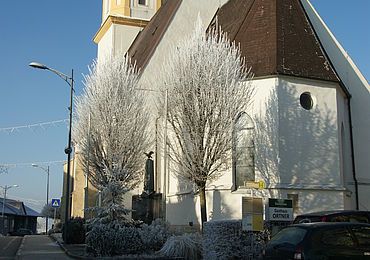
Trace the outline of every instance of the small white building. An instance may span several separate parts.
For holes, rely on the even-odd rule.
[[[370,90],[369,85],[356,66],[328,28],[308,0],[217,0],[172,0],[162,1],[146,0],[118,1],[103,0],[103,22],[94,39],[98,44],[98,58],[111,54],[127,53],[135,61],[140,71],[140,82],[156,82],[169,48],[174,48],[179,41],[192,33],[198,13],[206,27],[214,27],[216,23],[227,33],[230,40],[239,44],[242,52],[255,75],[253,82],[256,88],[253,106],[247,113],[249,119],[245,134],[251,137],[252,159],[239,165],[240,162],[233,162],[233,167],[217,180],[206,186],[208,220],[229,219],[240,219],[242,215],[242,196],[262,197],[266,205],[268,198],[289,198],[293,200],[295,214],[313,211],[336,209],[370,209],[370,172],[370,161],[367,157],[370,153]],[[158,134],[155,146],[155,190],[159,193],[166,192],[166,219],[174,225],[200,224],[199,198],[192,185],[184,182],[171,173],[171,165],[167,165],[165,175],[163,171],[163,142]],[[151,112],[153,120],[153,136],[161,131],[163,122],[158,119],[159,112],[153,108]],[[247,181],[263,181],[266,188],[257,190],[244,186]]]

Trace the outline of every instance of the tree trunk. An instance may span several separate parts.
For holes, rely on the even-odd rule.
[[[205,186],[203,186],[199,188],[200,199],[200,203],[201,219],[201,230],[203,230],[203,223],[207,221],[207,217],[206,202]]]

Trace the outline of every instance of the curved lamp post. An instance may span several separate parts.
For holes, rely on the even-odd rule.
[[[68,76],[54,69],[48,67],[42,64],[36,62],[32,62],[28,65],[30,66],[39,69],[48,70],[54,73],[64,80],[70,87],[70,92],[69,123],[69,127],[68,146],[69,147],[65,148],[65,152],[67,155],[67,167],[66,186],[65,195],[66,193],[65,206],[65,212],[64,239],[65,243],[68,243],[67,239],[68,235],[67,237],[68,228],[67,228],[69,216],[69,197],[70,191],[69,193],[70,187],[69,189],[70,177],[70,164],[72,149],[71,141],[72,119],[73,92],[73,82],[74,84],[73,75],[73,68],[71,73],[71,77]]]
[[[4,193],[3,191],[4,195],[3,199],[2,214],[2,228],[4,235],[5,233],[5,221],[4,217],[5,211],[6,198],[7,190],[14,187],[18,187],[18,185],[9,185],[11,186],[6,185],[4,186],[0,186],[2,189],[3,187]]]
[[[33,167],[39,168],[46,172],[47,174],[47,180],[46,197],[46,205],[48,208],[49,196],[49,171],[50,173],[49,168],[49,166],[46,167],[48,168],[45,168],[36,164],[32,164]],[[48,229],[48,214],[46,214],[46,230],[45,234],[47,235]]]

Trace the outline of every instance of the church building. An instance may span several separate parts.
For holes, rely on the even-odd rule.
[[[248,159],[232,162],[232,168],[215,181],[207,184],[206,189],[208,220],[242,219],[242,197],[261,197],[265,208],[269,198],[292,199],[295,214],[324,210],[343,209],[370,210],[370,162],[369,158],[370,150],[370,89],[367,81],[308,0],[165,0],[103,0],[102,25],[93,39],[98,45],[98,59],[108,55],[127,55],[137,64],[142,84],[156,81],[171,48],[175,48],[177,43],[192,34],[198,15],[207,29],[219,27],[225,32],[230,40],[240,46],[241,52],[254,75],[253,82],[256,91],[251,109],[245,112],[241,134],[250,139],[250,146],[245,149]],[[164,120],[158,117],[161,113],[154,107],[151,112],[156,143],[153,147],[154,173],[154,190],[165,198],[165,218],[173,225],[200,225],[199,195],[193,185],[177,178],[171,171],[171,166],[164,148],[160,132],[164,129]],[[253,183],[262,183],[263,189],[257,189],[247,185]],[[142,188],[134,192],[141,194]]]

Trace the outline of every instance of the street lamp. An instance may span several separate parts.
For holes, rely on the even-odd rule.
[[[3,187],[4,193],[3,191],[4,195],[3,199],[2,216],[2,226],[3,232],[5,235],[5,221],[4,216],[5,210],[6,198],[7,190],[14,187],[18,187],[18,185],[9,185],[11,186],[6,185],[4,186],[0,186],[2,189]]]
[[[49,195],[49,166],[46,167],[48,168],[45,168],[36,164],[32,164],[33,167],[35,167],[39,168],[43,170],[47,173],[47,181],[46,198],[46,204],[47,208],[45,209],[48,209]],[[48,213],[47,211],[46,218],[46,230],[45,234],[49,234],[47,233],[48,231]]]
[[[54,69],[48,67],[42,64],[36,62],[32,62],[28,65],[30,66],[39,69],[48,70],[56,74],[64,80],[70,87],[70,91],[69,124],[68,147],[64,149],[67,156],[67,167],[66,186],[65,195],[66,193],[65,206],[65,212],[64,239],[65,243],[68,243],[67,238],[68,227],[67,229],[69,214],[69,196],[70,168],[70,164],[72,149],[71,141],[72,119],[73,92],[73,82],[74,84],[73,75],[73,68],[71,73],[71,77],[68,76]]]

